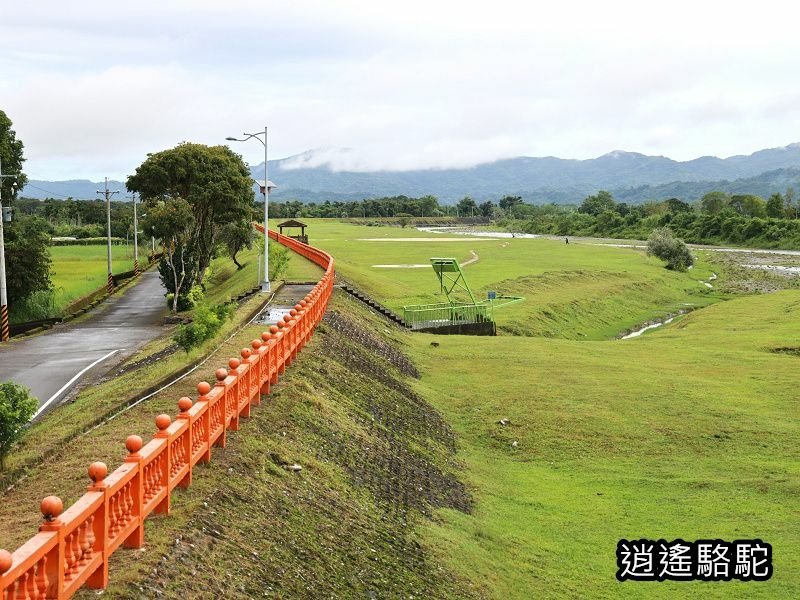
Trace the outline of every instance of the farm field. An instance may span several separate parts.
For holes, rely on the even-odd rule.
[[[107,251],[104,245],[95,246],[53,246],[49,249],[52,260],[53,303],[48,312],[52,316],[60,314],[67,306],[106,284],[107,274]],[[113,273],[119,273],[133,270],[133,246],[114,245],[112,249],[112,257]],[[12,306],[11,314],[12,322],[19,322],[27,320],[24,314],[16,315]],[[140,245],[140,264],[146,262],[147,248]],[[42,318],[47,315],[32,315],[31,318]]]
[[[466,256],[474,248],[482,259],[464,270],[477,289],[522,292],[529,300],[508,310],[499,324],[533,337],[407,336],[413,360],[423,373],[417,388],[456,431],[467,484],[475,499],[473,514],[446,509],[438,512],[439,521],[424,529],[426,542],[449,567],[495,598],[566,597],[734,597],[791,598],[800,591],[800,526],[797,522],[800,430],[795,390],[798,363],[800,294],[794,290],[713,303],[723,298],[697,282],[717,267],[703,261],[687,274],[669,273],[658,262],[630,249],[569,246],[542,240],[503,240],[487,242],[364,242],[358,238],[431,237],[406,230],[321,224],[316,242],[333,253],[340,273],[392,307],[435,299],[436,279],[430,270],[394,269],[388,274],[369,265],[388,263],[423,263],[431,256]],[[618,583],[615,578],[618,539],[762,539],[774,545],[775,576],[767,583]],[[608,339],[617,331],[660,311],[667,312],[684,302],[708,306],[631,341]],[[541,312],[545,307],[553,316],[544,320]]]

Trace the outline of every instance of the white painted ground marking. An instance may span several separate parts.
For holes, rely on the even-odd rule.
[[[35,418],[76,381],[89,370],[98,364],[121,350],[117,349],[110,352],[104,356],[98,359],[91,364],[80,371],[54,394],[38,409],[33,418]]]
[[[497,241],[496,239],[488,238],[471,238],[467,237],[459,238],[438,238],[416,237],[409,237],[403,238],[399,237],[397,238],[360,238],[356,241],[387,242],[434,242],[438,243],[447,242],[463,242],[486,241]]]

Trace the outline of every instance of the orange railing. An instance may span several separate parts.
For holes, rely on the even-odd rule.
[[[85,584],[90,588],[107,587],[109,557],[119,546],[142,547],[144,540],[144,520],[153,512],[169,512],[173,488],[190,486],[194,464],[211,460],[212,447],[226,445],[226,432],[238,430],[240,417],[249,417],[251,406],[256,406],[310,338],[322,318],[333,289],[334,261],[329,254],[288,237],[270,231],[270,237],[324,268],[324,275],[311,292],[278,323],[241,351],[241,359],[231,358],[226,369],[216,370],[216,384],[201,382],[197,385],[198,397],[195,402],[185,396],[178,401],[179,413],[174,422],[164,413],[155,419],[158,432],[146,446],[139,436],[129,436],[125,444],[129,453],[123,464],[109,475],[105,463],[95,462],[87,469],[92,482],[85,494],[64,512],[60,498],[51,495],[42,501],[41,510],[45,519],[36,535],[12,553],[0,549],[0,600],[52,598],[68,598]]]

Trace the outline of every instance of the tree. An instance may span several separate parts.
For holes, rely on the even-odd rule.
[[[668,227],[653,229],[648,239],[647,246],[647,254],[654,256],[666,262],[666,268],[672,270],[684,271],[693,264],[693,258],[686,244],[681,240],[673,236],[672,232]]]
[[[162,201],[150,207],[143,223],[143,230],[161,240],[163,255],[159,269],[162,281],[168,291],[173,294],[171,311],[177,313],[180,299],[186,297],[191,287],[195,271],[199,264],[194,254],[197,245],[193,241],[193,235],[196,230],[196,221],[191,207],[186,200],[179,198],[168,201]]]
[[[221,228],[228,223],[235,223],[250,218],[254,204],[253,181],[247,167],[239,156],[225,146],[206,146],[201,144],[183,143],[174,148],[150,155],[127,180],[127,190],[137,192],[148,207],[160,202],[168,203],[182,201],[188,202],[193,218],[193,229],[189,233],[188,244],[197,263],[193,271],[194,283],[200,285],[213,256]]]
[[[665,201],[666,206],[667,204],[668,211],[674,214],[691,211],[692,207],[688,203],[684,202],[679,199],[675,198],[671,198]]]
[[[457,203],[457,207],[459,216],[463,217],[467,217],[471,216],[475,213],[479,212],[478,206],[474,200],[470,196],[466,196]]]
[[[50,239],[46,222],[37,217],[24,217],[18,219],[5,229],[5,256],[7,268],[7,289],[10,308],[13,312],[15,305],[34,292],[51,289],[50,271],[51,259],[49,251]]]
[[[24,427],[34,415],[38,406],[37,400],[29,394],[29,390],[20,385],[10,382],[0,383],[0,471],[5,470],[7,456],[11,448],[20,438]]]
[[[606,211],[613,211],[615,208],[615,203],[611,194],[606,191],[599,191],[596,195],[586,197],[578,209],[578,212],[597,216]]]
[[[719,191],[713,191],[704,195],[701,200],[701,211],[713,215],[719,214],[728,204],[731,198],[726,193]]]
[[[479,209],[482,217],[491,217],[495,204],[491,201],[485,201],[479,205]]]
[[[795,202],[795,192],[794,188],[790,186],[787,189],[784,195],[785,201],[785,210],[786,218],[798,219],[798,209],[800,206],[800,201]]]
[[[769,217],[777,218],[781,218],[785,216],[784,197],[779,193],[774,193],[769,198],[766,205],[766,212]]]
[[[220,234],[220,240],[227,250],[232,260],[237,267],[237,270],[241,270],[244,266],[237,261],[237,253],[243,250],[251,248],[255,236],[252,224],[249,220],[244,220],[234,223],[229,223],[222,227]]]
[[[15,198],[18,191],[24,187],[28,180],[22,169],[25,159],[23,155],[24,146],[22,141],[16,139],[16,132],[11,128],[13,124],[4,111],[0,110],[0,160],[2,160],[2,170],[4,175],[14,175],[10,177],[6,176],[0,179],[0,187],[3,203]]]
[[[8,295],[9,304],[12,310],[15,304],[37,291],[51,289],[50,270],[51,261],[48,249],[50,240],[45,222],[33,217],[18,217],[11,223],[4,225],[5,256],[7,273]],[[4,205],[13,205],[17,192],[28,181],[22,170],[22,166],[25,160],[23,154],[23,143],[17,139],[10,120],[4,111],[0,111],[0,157],[4,176],[0,181],[0,188]]]
[[[734,210],[741,215],[751,217],[766,217],[766,205],[763,199],[757,196],[750,194],[745,194],[741,195],[735,195],[730,198],[729,206]]]
[[[524,202],[520,196],[513,196],[507,195],[499,200],[499,206],[505,211],[510,213],[516,205],[520,205]]]

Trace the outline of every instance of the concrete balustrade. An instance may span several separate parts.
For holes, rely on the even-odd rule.
[[[166,413],[155,418],[156,433],[146,445],[140,436],[131,435],[124,441],[128,454],[120,466],[110,474],[104,462],[93,462],[88,469],[90,483],[85,494],[65,511],[61,500],[55,496],[46,497],[39,506],[44,519],[37,534],[12,553],[0,548],[0,600],[52,598],[70,598],[82,585],[94,589],[106,588],[109,581],[109,557],[120,547],[140,548],[144,543],[144,521],[151,513],[169,513],[172,490],[191,485],[193,466],[212,459],[212,448],[226,446],[226,432],[239,430],[241,417],[250,417],[251,406],[257,406],[309,340],[322,318],[333,290],[334,262],[330,255],[296,240],[270,231],[271,238],[324,268],[325,273],[314,289],[281,320],[240,352],[240,358],[230,358],[227,368],[216,369],[216,383],[200,382],[197,386],[198,399],[183,397],[177,402],[178,413],[173,421]]]

